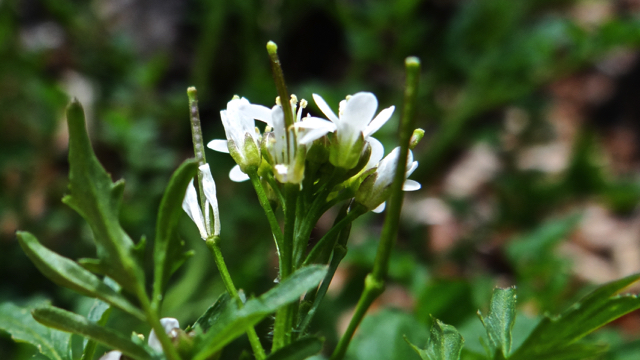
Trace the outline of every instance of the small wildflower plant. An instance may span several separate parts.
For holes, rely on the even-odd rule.
[[[409,178],[418,165],[411,152],[425,133],[413,127],[420,62],[415,58],[406,59],[406,84],[399,131],[399,145],[385,156],[382,144],[373,136],[396,111],[393,105],[378,111],[378,100],[373,93],[361,92],[346,97],[338,106],[338,113],[317,93],[311,96],[327,119],[306,115],[307,101],[288,94],[274,42],[267,45],[277,90],[276,103],[270,106],[253,104],[246,98],[234,97],[219,114],[227,137],[207,142],[208,148],[231,155],[237,165],[228,172],[232,181],[250,181],[265,214],[270,230],[279,262],[277,285],[262,295],[248,299],[235,286],[220,249],[220,241],[225,241],[219,220],[226,204],[218,205],[214,175],[206,161],[195,88],[187,89],[195,158],[187,160],[173,173],[158,210],[154,249],[152,278],[147,279],[141,255],[148,243],[143,239],[135,244],[117,221],[125,182],[113,182],[92,151],[81,106],[75,99],[68,107],[70,182],[68,195],[62,200],[79,213],[91,227],[97,249],[97,258],[74,261],[44,248],[31,233],[18,232],[20,245],[39,270],[57,284],[94,298],[96,303],[86,316],[48,305],[35,308],[30,313],[11,304],[0,305],[0,328],[12,334],[15,340],[35,344],[43,355],[51,359],[151,359],[188,360],[219,359],[225,346],[240,336],[247,335],[255,359],[304,359],[321,353],[324,339],[310,331],[310,325],[347,250],[352,222],[369,211],[387,211],[375,261],[349,324],[334,349],[324,349],[324,354],[335,360],[343,359],[355,332],[373,301],[384,291],[390,257],[398,229],[404,191],[420,190],[420,184]],[[633,296],[613,296],[640,277],[635,275],[602,286],[557,317],[544,317],[517,349],[512,349],[512,331],[516,316],[516,289],[495,289],[487,317],[478,313],[486,330],[485,355],[462,350],[464,340],[455,328],[434,319],[428,342],[419,347],[407,341],[421,359],[582,359],[603,351],[602,346],[581,340],[590,332],[640,306],[640,300]],[[159,316],[169,278],[193,253],[184,249],[177,233],[178,222],[184,212],[191,218],[212,254],[226,290],[198,320],[184,329],[176,319]],[[105,326],[114,307],[150,325],[150,336],[123,334]],[[311,232],[322,215],[332,207],[340,207],[333,226],[320,240],[310,243]],[[259,336],[253,326],[274,315],[272,337]],[[81,355],[71,351],[71,333],[86,337]],[[109,348],[110,352],[95,354],[98,343]],[[256,120],[266,124],[263,132],[256,127]]]

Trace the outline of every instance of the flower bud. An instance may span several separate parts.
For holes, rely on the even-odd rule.
[[[418,144],[422,139],[424,136],[425,132],[422,128],[418,128],[416,129],[415,129],[410,139],[409,148],[411,150],[413,150]]]
[[[271,150],[273,147],[276,140],[273,132],[265,132],[263,136],[260,144],[261,150],[262,155],[269,164],[273,166],[274,164],[274,160],[271,154]]]
[[[244,164],[238,163],[243,171],[246,173],[245,168],[252,167],[256,168],[259,167],[262,160],[261,153],[259,148],[256,144],[252,137],[249,133],[245,133],[244,150]]]
[[[377,181],[379,174],[376,172],[368,176],[361,184],[356,193],[355,198],[356,202],[366,207],[367,209],[372,210],[376,208],[381,204],[386,201],[390,194],[391,186],[385,186],[381,187]]]

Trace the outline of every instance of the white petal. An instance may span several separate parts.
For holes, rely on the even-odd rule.
[[[403,191],[415,191],[420,189],[421,188],[421,184],[414,180],[408,179],[404,182],[403,187]]]
[[[336,130],[336,125],[328,120],[316,117],[311,117],[307,116],[303,120],[293,125],[297,128],[308,129],[316,129],[320,128],[327,129],[331,129]]]
[[[341,121],[347,122],[351,125],[359,132],[363,132],[372,120],[377,109],[378,103],[376,97],[372,93],[366,92],[359,92],[348,99],[344,108],[344,112],[341,117]]]
[[[369,137],[367,140],[371,148],[371,154],[369,160],[367,164],[364,168],[363,171],[369,170],[377,165],[384,156],[384,148],[381,142],[373,137]]]
[[[413,161],[408,167],[407,171],[406,169],[406,173],[405,177],[408,177],[417,169],[418,165],[418,161]]]
[[[173,318],[161,318],[160,322],[163,327],[165,332],[171,337],[171,332],[175,329],[180,327],[177,319]],[[152,329],[149,335],[148,341],[148,345],[153,349],[159,352],[163,352],[162,346],[156,335],[155,330]]]
[[[206,239],[207,235],[202,212],[198,202],[196,191],[192,180],[188,186],[182,205],[183,209],[196,225],[200,233],[202,239]]]
[[[366,138],[374,133],[382,127],[390,118],[395,110],[395,105],[385,109],[380,112],[371,122],[366,128],[364,132],[364,137]]]
[[[383,212],[386,206],[386,202],[383,202],[383,203],[374,209],[371,211],[375,213],[379,213]]]
[[[217,139],[210,141],[207,145],[207,147],[215,151],[221,152],[224,153],[229,153],[228,145],[228,141],[226,140]]]
[[[243,104],[240,108],[244,115],[248,116],[254,119],[262,121],[266,123],[271,126],[273,126],[272,120],[271,109],[267,107],[262,105],[252,104]]]
[[[395,172],[398,162],[400,147],[396,147],[379,162],[378,166],[376,171],[378,175],[375,184],[381,188],[383,188],[391,184],[395,175]]]
[[[313,117],[307,117],[302,121],[294,124],[295,127],[302,130],[302,136],[298,139],[298,143],[304,145],[308,144],[330,132],[335,131],[336,127],[334,123],[331,122],[324,119]]]
[[[122,355],[123,354],[119,351],[109,351],[111,352],[105,353],[101,358],[100,356],[99,360],[120,360]]]
[[[242,171],[239,166],[240,165],[235,165],[231,170],[229,174],[229,177],[232,181],[237,182],[241,182],[245,181],[249,179],[249,176],[243,172]]]
[[[214,230],[213,235],[220,235],[220,219],[217,199],[216,192],[216,187],[215,182],[212,176],[209,164],[205,164],[198,167],[202,174],[202,180],[203,190],[206,198],[209,204],[207,206],[207,210],[209,205],[210,205],[213,210],[214,220]]]
[[[317,94],[313,94],[312,96],[313,96],[315,102],[318,107],[325,115],[330,120],[336,124],[337,124],[341,121],[339,119],[321,96]]]

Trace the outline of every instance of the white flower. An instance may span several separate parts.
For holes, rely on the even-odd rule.
[[[306,117],[302,119],[302,111],[307,105],[306,100],[302,99],[298,108],[298,101],[296,96],[292,94],[290,102],[294,123],[292,127],[286,128],[284,112],[281,105],[275,105],[272,109],[265,111],[266,107],[253,105],[242,107],[246,115],[265,122],[273,129],[272,135],[268,135],[267,147],[274,167],[276,179],[282,183],[300,183],[304,176],[304,162],[307,148],[313,141],[323,136],[335,127],[332,123],[324,119]]]
[[[120,360],[122,355],[122,352],[115,350],[104,354],[103,356],[98,359],[100,360]]]
[[[238,165],[231,170],[230,177],[233,181],[244,181],[249,178],[241,169],[247,170],[248,167],[258,167],[261,161],[260,146],[261,135],[255,126],[254,118],[270,123],[270,119],[264,120],[264,116],[256,117],[251,117],[252,113],[264,114],[272,111],[265,106],[252,104],[245,98],[237,99],[237,98],[228,102],[227,109],[220,112],[227,139],[223,140],[218,139],[210,141],[207,146],[213,150],[226,153],[230,153]]]
[[[389,196],[390,186],[393,181],[395,175],[395,171],[398,164],[400,147],[396,147],[393,151],[380,161],[375,172],[367,177],[361,185],[356,194],[356,201],[366,206],[373,211],[378,213],[383,211],[385,207],[385,199]],[[405,175],[405,180],[403,186],[403,191],[414,191],[420,189],[421,185],[417,182],[413,180],[407,179],[415,170],[418,166],[418,162],[413,160],[413,155],[410,150],[407,157],[407,165]]]
[[[174,318],[163,318],[159,320],[163,327],[166,334],[171,338],[176,338],[178,335],[177,329],[179,331],[180,327],[178,320]],[[156,335],[155,330],[152,329],[149,335],[148,341],[148,345],[153,349],[159,352],[163,352],[162,345]]]
[[[186,194],[182,204],[183,209],[197,226],[203,241],[212,236],[216,236],[220,234],[220,220],[216,192],[216,187],[210,169],[209,164],[204,164],[199,167],[202,177],[202,185],[205,196],[205,212],[204,217],[197,198],[197,194],[192,180],[187,188]],[[210,219],[210,208],[213,209],[214,221],[214,226],[213,230],[210,228],[211,224]]]
[[[378,101],[374,94],[367,92],[359,92],[340,102],[339,111],[339,116],[336,115],[320,95],[313,94],[313,97],[318,107],[333,124],[334,128],[330,131],[336,131],[336,141],[337,145],[332,148],[330,160],[333,165],[344,168],[349,169],[353,168],[358,162],[362,150],[364,146],[364,141],[370,141],[370,136],[383,126],[390,118],[395,110],[394,106],[384,109],[374,118],[378,105]]]
[[[167,335],[172,339],[178,337],[178,332],[176,331],[180,329],[178,320],[174,318],[161,318],[160,322],[164,329]],[[148,340],[148,345],[153,349],[158,352],[163,352],[162,346],[156,335],[155,330],[152,329],[149,335]],[[120,360],[122,356],[122,352],[115,350],[104,354],[99,360]]]

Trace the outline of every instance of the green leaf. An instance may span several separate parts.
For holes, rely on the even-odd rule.
[[[154,284],[154,299],[159,299],[162,294],[170,276],[184,261],[189,256],[182,252],[182,245],[177,233],[177,226],[183,212],[181,205],[184,198],[187,186],[197,173],[197,161],[194,159],[189,159],[182,163],[180,167],[173,174],[163,196],[158,213],[156,228],[156,235],[154,249],[155,275]]]
[[[459,360],[464,342],[464,340],[455,327],[443,323],[439,320],[436,319],[431,329],[429,338],[426,349],[420,349],[409,341],[405,335],[405,340],[420,356],[424,360]]]
[[[500,350],[502,357],[507,358],[511,352],[512,338],[511,333],[515,322],[516,312],[516,292],[514,287],[503,289],[498,288],[494,290],[490,305],[489,315],[484,318],[478,310],[478,315],[486,330],[489,339],[489,343],[493,354]]]
[[[105,326],[110,315],[112,307],[108,304],[98,299],[96,299],[91,307],[87,316],[87,320],[94,322],[101,326]],[[84,341],[84,347],[81,360],[92,360],[94,356],[97,345],[96,341],[85,338]]]
[[[551,360],[562,359],[573,359],[570,348],[584,349],[580,352],[588,353],[587,347],[594,351],[604,348],[587,344],[577,343],[580,339],[604,325],[630,312],[640,308],[640,298],[634,295],[614,295],[624,288],[640,279],[640,274],[636,274],[601,286],[558,316],[553,318],[547,317],[542,320],[525,341],[512,355],[509,359],[520,360],[538,359],[542,358]]]
[[[113,183],[110,176],[100,164],[94,153],[85,127],[84,114],[82,107],[75,98],[67,108],[67,116],[69,132],[69,155],[70,173],[69,194],[63,198],[63,202],[70,206],[84,218],[91,227],[98,249],[98,255],[101,266],[94,266],[119,283],[125,289],[134,293],[138,292],[138,288],[144,284],[144,275],[133,255],[133,242],[120,226],[119,221],[119,209],[124,187],[124,180]]]
[[[100,299],[144,321],[145,318],[144,314],[121,295],[103,282],[96,276],[68,258],[63,257],[41,245],[33,235],[27,232],[18,232],[17,235],[20,245],[23,250],[41,272],[51,280],[57,284],[71,289],[88,296]]]
[[[285,346],[270,354],[267,358],[267,360],[303,360],[317,354],[322,350],[323,341],[324,340],[316,337],[305,337],[297,340],[290,344]]]
[[[118,350],[131,358],[144,360],[152,358],[142,347],[134,343],[129,339],[114,331],[103,327],[96,323],[91,321],[84,317],[59,308],[49,306],[49,307],[38,308],[32,311],[33,318],[43,325],[67,332],[75,333],[89,338],[110,347]]]
[[[203,332],[207,332],[210,327],[216,322],[222,311],[227,305],[231,299],[230,295],[226,291],[220,295],[216,302],[206,310],[204,314],[199,317],[194,324],[185,330],[187,332],[192,329],[199,327]]]
[[[347,354],[345,358],[356,360],[381,359],[390,360],[411,360],[421,358],[407,344],[404,339],[403,335],[410,341],[417,344],[426,344],[429,338],[429,331],[428,326],[418,321],[414,316],[396,309],[385,309],[377,313],[365,317],[362,322],[351,343],[347,350]]]
[[[327,270],[326,266],[312,265],[300,269],[275,287],[259,297],[248,301],[239,309],[235,301],[227,301],[221,305],[220,311],[216,313],[216,317],[208,331],[202,338],[196,340],[200,349],[193,360],[203,360],[221,349],[227,344],[244,333],[267,316],[275,312],[281,307],[299,299],[305,292],[317,286],[323,279]]]
[[[11,303],[5,303],[0,305],[0,329],[9,333],[14,341],[28,343],[33,345],[44,355],[52,360],[71,360],[68,350],[68,346],[70,339],[70,334],[46,327],[35,321],[31,315],[29,309],[19,307]]]

